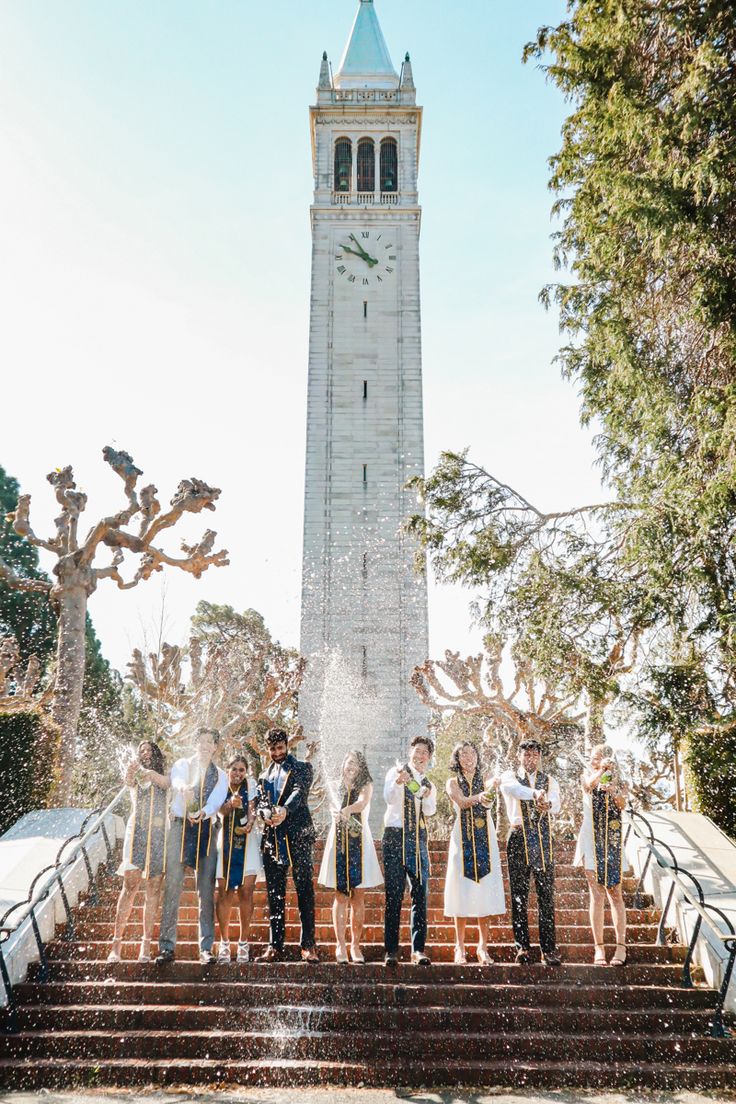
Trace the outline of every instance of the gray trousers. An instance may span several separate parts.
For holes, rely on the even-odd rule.
[[[186,871],[186,867],[180,862],[183,826],[182,821],[172,821],[169,830],[167,848],[164,898],[160,924],[159,947],[161,951],[174,951],[176,946],[179,906]],[[214,900],[217,864],[217,833],[213,832],[209,856],[200,856],[196,881],[196,887],[199,900],[199,939],[201,951],[211,951],[214,940],[215,905]]]

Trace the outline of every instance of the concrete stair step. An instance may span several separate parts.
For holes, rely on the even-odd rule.
[[[101,980],[112,986],[119,981],[151,981],[182,982],[219,980],[222,974],[244,980],[268,982],[280,993],[280,984],[290,981],[300,985],[319,983],[335,984],[360,974],[361,984],[397,984],[430,985],[472,980],[489,985],[570,984],[590,984],[602,987],[625,985],[680,986],[682,968],[671,961],[631,963],[623,969],[595,967],[587,961],[570,961],[557,968],[534,964],[519,966],[509,962],[483,967],[476,965],[457,966],[450,962],[437,962],[429,967],[413,966],[408,961],[408,952],[395,968],[386,968],[381,961],[368,962],[363,966],[338,965],[331,960],[309,965],[298,960],[296,948],[287,948],[293,960],[263,966],[256,963],[226,967],[211,966],[204,968],[198,962],[180,959],[163,967],[130,961],[112,965],[100,960],[55,960],[50,963],[51,979],[58,982],[72,980],[82,981]],[[693,980],[700,983],[703,978],[701,968],[693,968]],[[29,981],[37,980],[38,964],[29,969]]]
[[[433,1089],[486,1086],[560,1089],[577,1087],[608,1090],[629,1088],[632,1084],[649,1089],[714,1091],[732,1086],[736,1080],[736,1065],[728,1060],[718,1066],[672,1062],[580,1061],[570,1062],[541,1059],[524,1061],[490,1060],[408,1061],[396,1056],[390,1060],[366,1063],[345,1061],[303,1061],[284,1058],[258,1061],[226,1061],[178,1059],[155,1060],[117,1059],[109,1061],[68,1059],[62,1063],[55,1059],[37,1059],[32,1062],[0,1060],[0,1083],[30,1090],[72,1085],[127,1086],[155,1085],[162,1086],[217,1084],[248,1087],[289,1088],[328,1085],[385,1088],[421,1088],[431,1085]]]
[[[215,1060],[283,1058],[314,1060],[333,1057],[345,1060],[395,1060],[399,1048],[403,1060],[419,1060],[431,1054],[431,1061],[457,1058],[459,1042],[457,1028],[449,1032],[410,1029],[399,1035],[393,1032],[336,1032],[282,1025],[276,1015],[270,1031],[145,1031],[125,1030],[123,1034],[107,1031],[75,1031],[64,1030],[21,1032],[13,1037],[14,1058],[115,1059],[123,1044],[127,1058],[158,1059],[164,1052],[169,1060],[179,1058]],[[462,1029],[462,1059],[474,1061],[504,1058],[515,1061],[547,1059],[553,1061],[609,1060],[651,1062],[679,1061],[707,1064],[726,1060],[735,1053],[730,1040],[688,1035],[668,1036],[658,1032],[631,1036],[597,1033],[524,1032],[519,1034],[476,1032]]]
[[[489,985],[485,969],[466,967],[460,975],[447,980],[437,978],[439,968],[433,968],[431,986],[416,980],[416,970],[412,971],[414,980],[407,980],[407,969],[398,967],[399,981],[391,982],[391,972],[357,968],[335,972],[333,981],[308,981],[278,979],[278,1006],[299,1005],[307,994],[313,1005],[345,1006],[355,1009],[421,1007],[469,1007],[480,1004],[486,1009],[547,1008],[623,1009],[708,1012],[715,1007],[715,995],[711,989],[626,984],[626,979],[614,978],[619,984],[605,985],[577,980],[573,983],[539,982],[537,969],[532,979],[514,982],[515,974]],[[15,990],[22,1007],[100,1005],[145,1010],[150,1007],[215,1006],[219,1008],[273,1008],[275,987],[269,972],[261,970],[241,978],[240,970],[215,973],[203,987],[201,973],[197,981],[121,980],[101,975],[96,979],[50,981],[45,984],[24,983]]]
[[[277,1025],[280,1030],[296,1032],[413,1032],[419,1026],[422,1032],[458,1033],[458,1017],[462,1018],[462,1032],[509,1033],[539,1033],[549,1029],[549,1009],[536,1005],[492,1008],[463,1005],[449,1008],[443,1006],[401,1007],[332,1004],[326,1005],[292,1005],[280,1003],[278,1008],[208,1004],[191,1007],[182,1004],[139,1006],[116,1003],[75,1005],[27,1004],[20,1011],[18,1025],[21,1033],[54,1031],[62,1023],[65,1032],[119,1032],[140,1031],[175,1032],[229,1031],[272,1033]],[[625,1037],[656,1033],[663,1035],[707,1035],[712,1021],[709,1010],[677,1009],[656,1006],[644,1009],[588,1009],[584,1018],[587,1033]],[[561,1033],[577,1032],[580,1026],[580,1008],[557,1009],[554,1028]],[[533,991],[528,999],[536,1000]]]
[[[60,940],[48,947],[48,957],[53,960],[67,960],[104,961],[109,951],[110,941],[81,941],[67,942]],[[686,948],[678,945],[657,946],[652,944],[632,943],[627,950],[629,963],[648,963],[679,962],[684,959]],[[576,943],[558,941],[561,956],[568,962],[587,962],[592,960],[593,951],[589,941]],[[454,956],[454,944],[447,941],[438,941],[430,937],[427,943],[427,955],[439,962],[451,961]],[[200,949],[197,940],[178,939],[175,957],[182,961],[199,961]],[[504,943],[491,941],[488,945],[490,955],[503,962],[511,962],[516,954],[516,947],[510,942]],[[362,948],[365,955],[372,958],[383,957],[383,929],[372,940],[364,939]],[[317,945],[322,956],[333,957],[335,950],[334,933],[330,931]],[[138,959],[139,943],[130,941],[122,944],[122,957],[126,960]],[[251,942],[251,953],[255,956],[265,947],[265,940]],[[296,931],[290,940],[296,952]],[[404,930],[404,946],[409,942],[408,931]],[[470,945],[468,951],[473,953]]]

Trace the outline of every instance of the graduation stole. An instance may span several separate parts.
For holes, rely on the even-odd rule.
[[[248,782],[247,777],[237,790],[230,790],[230,795],[235,796],[239,794],[243,801],[243,810],[233,810],[223,818],[223,873],[226,889],[233,889],[242,885],[245,877],[245,861],[247,838],[245,827],[248,817]]]
[[[214,831],[213,821],[209,818],[192,825],[185,819],[182,841],[180,860],[182,864],[197,871],[200,858],[209,857]],[[194,789],[198,800],[198,810],[203,809],[207,801],[216,787],[218,780],[218,769],[211,761],[206,771],[200,778],[199,787]]]
[[[165,873],[166,859],[166,838],[168,833],[167,792],[151,782],[149,787],[145,789],[137,784],[134,809],[134,822],[131,840],[130,854],[127,861],[142,871],[144,879],[151,877],[157,877]]]
[[[276,861],[283,865],[292,866],[292,859],[286,827],[286,822],[278,826],[267,825],[267,829],[270,835],[269,846]],[[278,807],[283,804],[286,789],[292,774],[291,768],[287,772],[281,790],[277,792],[276,771],[273,779],[266,777],[265,786],[273,808]],[[288,762],[289,756],[282,765],[283,767]]]
[[[363,876],[363,838],[362,823],[359,830],[357,824],[358,816],[351,815],[346,823],[337,819],[335,826],[335,879],[337,891],[348,896],[361,885]],[[349,788],[342,802],[341,808],[343,809],[352,804],[352,792]]]
[[[404,790],[402,850],[404,867],[412,876],[419,878],[420,883],[427,880],[429,876],[429,863],[427,826],[422,807],[422,799],[415,799],[405,785]],[[419,807],[417,812],[417,803]]]
[[[540,813],[534,801],[520,800],[522,827],[527,865],[546,871],[548,865],[553,865],[552,838],[550,816],[548,812]],[[548,793],[549,787],[549,776],[541,772],[537,772],[535,789]],[[525,772],[523,776],[517,776],[522,785],[533,788]]]
[[[490,834],[488,822],[488,811],[482,806],[472,806],[460,811],[460,819],[464,877],[478,883],[492,871]],[[462,773],[458,771],[457,780],[462,794],[467,798],[483,792],[484,787],[480,774],[476,772],[471,786]]]
[[[596,788],[592,793],[593,827],[596,858],[597,880],[600,885],[610,888],[620,884],[622,871],[622,835],[621,812],[611,799],[609,792]]]

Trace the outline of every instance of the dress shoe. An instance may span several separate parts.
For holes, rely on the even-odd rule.
[[[396,954],[386,953],[384,962],[386,967],[397,967],[398,963],[398,959]]]
[[[175,962],[175,954],[173,950],[167,950],[169,949],[160,951],[160,952],[154,961],[157,966],[161,966]]]
[[[304,962],[312,964],[315,964],[319,962],[319,957],[316,948],[312,947],[313,948],[306,948],[301,950],[301,957]],[[347,956],[345,960],[347,962]]]
[[[430,966],[431,962],[428,956],[423,952],[413,952],[411,960],[413,965]]]
[[[528,965],[530,962],[530,956],[527,950],[519,949],[516,954],[515,959],[516,964],[523,965]]]
[[[256,960],[259,963],[265,964],[282,961],[283,959],[283,952],[275,947],[269,945],[265,950]]]
[[[558,967],[562,964],[560,956],[555,952],[551,952],[542,956],[542,961],[545,966],[554,967]]]

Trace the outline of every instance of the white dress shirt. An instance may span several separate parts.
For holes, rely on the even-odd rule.
[[[387,772],[384,788],[384,797],[387,806],[384,818],[384,827],[391,828],[402,828],[404,821],[404,802],[405,786],[397,783],[396,778],[401,768],[393,767]],[[425,790],[421,805],[423,813],[427,816],[435,815],[437,793],[435,785],[431,782],[429,793]],[[421,781],[422,776],[409,765],[410,772],[416,781]],[[414,797],[418,817],[420,805],[419,797]]]
[[[516,772],[509,770],[502,775],[501,784],[501,791],[504,798],[509,823],[511,827],[522,826],[521,801],[533,801],[535,796],[537,772],[527,774],[531,787],[525,786]],[[559,785],[556,779],[549,774],[549,783],[547,793],[547,797],[550,803],[550,812],[555,815],[559,813],[561,808],[561,798]]]
[[[187,814],[184,792],[188,789],[194,790],[196,798],[201,779],[202,768],[199,758],[196,754],[190,758],[184,758],[176,761],[171,770],[171,788],[172,792],[171,813],[174,817],[184,818]],[[227,798],[229,792],[228,777],[222,769],[216,768],[218,776],[216,784],[204,807],[204,811],[208,819],[214,819]],[[205,773],[208,768],[209,764],[205,768]]]

